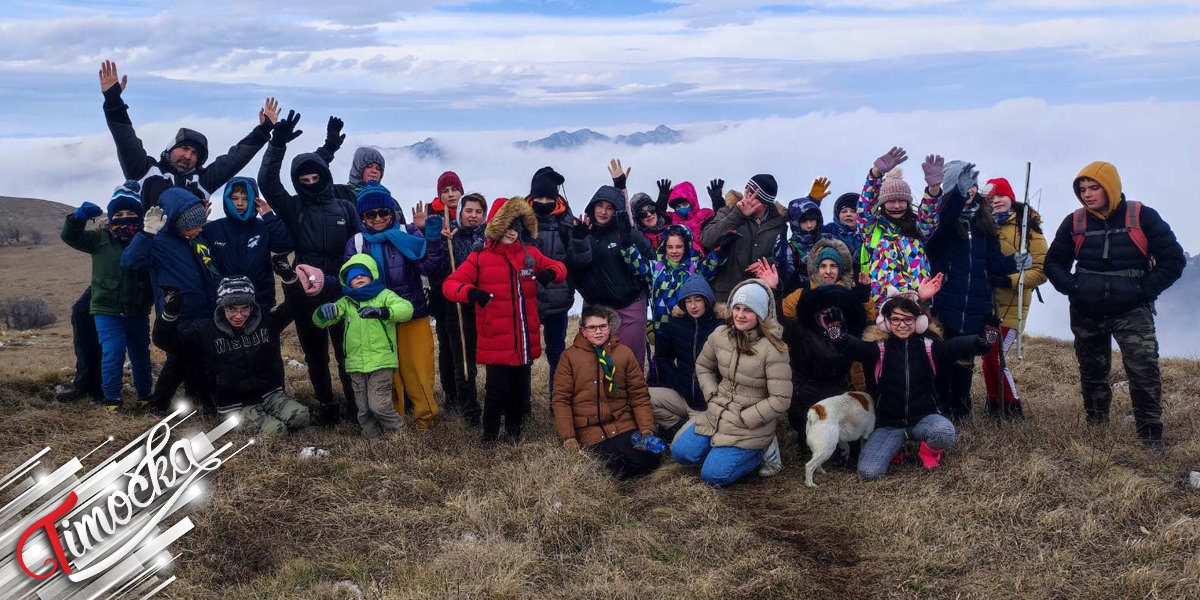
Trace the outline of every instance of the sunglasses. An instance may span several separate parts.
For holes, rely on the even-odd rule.
[[[366,211],[362,214],[363,219],[367,220],[384,219],[389,218],[393,215],[393,211],[388,209],[374,209]]]
[[[654,211],[643,211],[638,213],[638,218],[643,219],[657,215]]]

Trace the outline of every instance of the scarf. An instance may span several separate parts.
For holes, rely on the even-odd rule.
[[[427,241],[423,236],[413,236],[402,229],[396,222],[390,228],[378,233],[362,233],[363,239],[370,244],[368,253],[375,260],[380,272],[379,280],[383,286],[387,286],[387,274],[388,270],[384,259],[383,244],[390,244],[407,259],[415,261],[420,260],[425,257]]]
[[[219,276],[217,269],[213,263],[209,248],[205,240],[201,236],[197,236],[187,241],[200,263],[214,276]]]
[[[344,295],[349,297],[358,302],[366,302],[374,298],[385,289],[385,285],[381,279],[376,279],[369,283],[358,288],[354,288],[345,283],[342,284],[342,291]]]
[[[115,218],[108,222],[108,229],[113,238],[121,242],[127,242],[140,230],[142,223],[142,217],[127,217],[123,218]]]
[[[1003,225],[1008,219],[1012,214],[1012,210],[998,213],[993,213],[993,219],[997,225]]]
[[[618,388],[614,378],[615,368],[615,364],[610,356],[607,352],[604,347],[594,347],[594,348],[604,380],[605,388],[610,395],[618,393]]]
[[[980,207],[979,202],[973,202],[964,207],[960,216],[959,219],[964,225],[969,225],[969,223],[975,216]]]

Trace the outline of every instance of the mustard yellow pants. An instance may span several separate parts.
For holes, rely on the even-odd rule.
[[[393,377],[392,402],[399,414],[405,415],[404,397],[407,396],[413,407],[413,419],[418,430],[428,428],[439,411],[434,394],[434,333],[428,316],[396,324],[398,367]]]

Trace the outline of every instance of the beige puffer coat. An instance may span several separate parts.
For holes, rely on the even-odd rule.
[[[752,279],[741,283],[730,292],[732,298],[741,286],[757,284],[767,288],[770,296],[769,317],[760,324],[769,335],[765,336],[756,330],[749,333],[753,354],[738,354],[732,326],[725,325],[718,326],[709,337],[696,362],[696,375],[708,405],[707,411],[696,415],[695,433],[711,437],[713,447],[735,446],[739,448],[755,450],[768,448],[774,435],[778,418],[785,415],[791,401],[792,391],[791,367],[786,347],[780,339],[781,327],[777,319],[773,294],[761,279]]]

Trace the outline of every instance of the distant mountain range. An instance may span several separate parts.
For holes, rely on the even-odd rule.
[[[633,146],[641,146],[649,144],[675,144],[683,141],[683,133],[663,125],[659,126],[652,130],[619,135],[614,138],[587,128],[580,129],[572,132],[560,131],[553,133],[546,137],[530,141],[520,141],[513,143],[518,149],[537,148],[552,150],[568,149],[580,147],[595,142],[611,142]]]
[[[403,150],[410,152],[417,158],[422,160],[427,159],[441,160],[445,158],[445,154],[442,148],[436,142],[433,138],[428,137],[421,141],[401,148]]]

